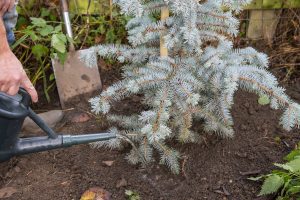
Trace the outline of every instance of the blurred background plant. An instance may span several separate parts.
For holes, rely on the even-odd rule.
[[[38,90],[42,101],[50,102],[52,94],[56,92],[55,79],[51,65],[51,58],[58,57],[62,63],[64,62],[69,42],[73,42],[77,50],[97,44],[104,43],[126,43],[126,37],[127,35],[125,27],[128,19],[120,14],[118,8],[113,6],[111,0],[95,0],[87,1],[70,0],[71,16],[72,26],[74,34],[74,41],[70,41],[64,33],[60,13],[59,0],[21,0],[17,8],[19,15],[18,21],[15,33],[16,35],[16,41],[12,47],[14,52],[18,57],[25,68],[31,80]],[[114,61],[110,60],[106,60],[109,66],[113,65]]]

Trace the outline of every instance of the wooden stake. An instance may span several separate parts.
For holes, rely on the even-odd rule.
[[[110,19],[112,25],[113,17],[113,0],[110,0]]]
[[[168,55],[168,50],[165,46],[165,42],[163,37],[164,37],[165,34],[163,32],[160,37],[160,53],[161,57],[167,57]],[[161,10],[161,20],[164,20],[168,18],[169,16],[169,11],[168,7],[163,7]]]

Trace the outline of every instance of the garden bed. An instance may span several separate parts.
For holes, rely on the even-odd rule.
[[[143,200],[200,200],[204,199],[213,200],[271,200],[273,196],[263,197],[258,197],[261,183],[248,180],[247,178],[268,173],[274,168],[273,162],[283,162],[283,156],[290,152],[300,140],[299,128],[288,133],[281,128],[279,124],[280,111],[271,110],[268,106],[262,106],[257,103],[258,96],[240,91],[235,95],[235,104],[232,110],[234,121],[235,136],[231,139],[223,139],[214,135],[204,133],[201,122],[195,122],[192,129],[202,135],[202,141],[198,144],[171,144],[181,152],[181,171],[179,175],[173,175],[165,165],[159,165],[157,161],[145,168],[141,166],[129,164],[124,157],[129,152],[130,146],[121,151],[100,149],[93,149],[88,145],[81,145],[66,149],[56,150],[17,157],[6,162],[0,163],[0,198],[7,195],[9,200],[54,200],[58,199],[69,200],[77,200],[88,189],[94,187],[104,188],[112,194],[112,199],[120,200],[126,199],[125,190],[131,190],[137,192]],[[271,69],[280,81],[287,89],[287,93],[300,104],[299,35],[299,23],[294,23],[298,18],[299,11],[287,10],[282,12],[282,19],[279,24],[274,44],[266,44],[260,41],[251,43],[243,38],[235,38],[236,47],[247,46],[252,43],[260,50],[270,55]],[[87,96],[82,96],[74,99],[71,105],[74,109],[66,111],[66,117],[56,131],[66,134],[91,133],[106,131],[110,126],[104,117],[98,117],[91,114]],[[105,29],[109,34],[100,33],[100,29],[96,31],[96,39],[93,34],[87,40],[86,46],[104,42],[118,43],[120,38],[125,38],[125,29],[121,29],[126,21],[121,15],[116,24],[111,24],[112,16],[105,18],[92,18],[100,24],[105,24],[101,29]],[[50,105],[43,94],[45,90],[40,80],[37,85],[41,97],[39,104],[32,106],[36,113],[59,108],[58,96],[54,89],[48,90],[51,97]],[[102,70],[101,76],[105,88],[120,79],[120,73],[119,68],[113,68],[102,61],[99,65]],[[135,96],[115,105],[112,110],[126,114],[141,110],[140,97]],[[82,113],[90,119],[81,123],[71,122],[78,113]],[[17,53],[22,53],[22,46],[16,49]],[[36,63],[25,57],[29,64]],[[50,65],[46,74],[51,74]],[[32,68],[33,75],[36,68]],[[31,133],[24,136],[33,136]]]
[[[121,151],[110,151],[102,149],[92,149],[87,145],[83,145],[61,150],[57,150],[18,157],[0,164],[0,188],[12,187],[17,191],[9,199],[27,200],[34,199],[46,200],[55,199],[80,199],[81,194],[91,187],[101,187],[109,191],[112,195],[112,199],[122,200],[126,198],[124,190],[128,189],[138,192],[143,200],[154,200],[163,199],[167,200],[226,199],[238,200],[269,199],[273,198],[257,197],[260,187],[259,183],[247,180],[248,177],[255,176],[262,173],[268,173],[273,167],[272,162],[282,162],[282,157],[295,147],[300,139],[299,129],[288,133],[283,131],[278,124],[280,112],[271,110],[268,106],[257,105],[257,95],[242,92],[238,92],[235,98],[235,104],[232,110],[235,124],[234,128],[236,133],[233,139],[222,139],[213,135],[203,134],[203,142],[199,144],[175,144],[182,154],[181,175],[174,175],[164,166],[154,163],[146,168],[128,164],[124,157],[128,149]],[[82,123],[72,123],[68,121],[59,131],[65,133],[88,133],[104,131],[108,128],[108,124],[93,117],[89,121]],[[293,80],[288,87],[288,95],[300,103],[300,78]],[[119,111],[127,113],[139,107],[138,96],[132,100],[128,100],[117,106]],[[67,113],[67,118],[78,112],[89,111],[86,97],[80,97],[74,104],[77,108]],[[119,77],[112,73],[104,73],[104,86]],[[196,122],[193,128],[200,133],[203,132],[200,122]],[[105,161],[113,161],[108,166]]]

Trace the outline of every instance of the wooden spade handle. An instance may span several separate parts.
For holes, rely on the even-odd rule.
[[[61,7],[63,12],[69,12],[68,4],[66,0],[61,0]]]

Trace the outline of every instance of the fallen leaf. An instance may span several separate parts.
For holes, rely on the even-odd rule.
[[[261,96],[258,100],[258,103],[261,105],[266,105],[270,104],[270,98],[266,95]]]
[[[80,199],[81,200],[110,200],[111,198],[111,194],[107,191],[99,187],[95,187],[91,188],[84,192]]]
[[[126,179],[122,178],[123,179],[118,180],[116,186],[116,188],[124,187],[127,186],[127,182]]]
[[[63,186],[70,186],[70,182],[69,181],[65,181],[60,184]]]
[[[15,193],[18,191],[14,188],[12,187],[3,187],[5,188],[1,188],[0,191],[0,199],[12,197],[11,196]]]
[[[84,192],[84,193],[81,198],[80,200],[94,200],[96,196],[96,193],[91,191],[88,191]]]
[[[111,167],[115,161],[103,161],[102,163],[106,165],[107,166]]]
[[[71,122],[76,123],[81,123],[89,121],[91,118],[88,114],[84,113],[79,113],[74,116],[73,117],[71,120]]]

